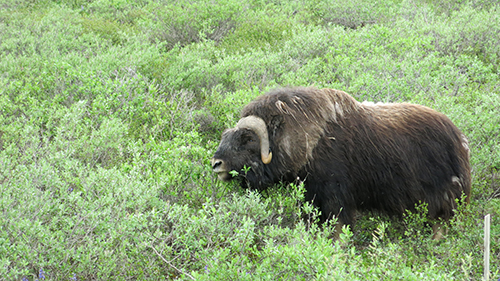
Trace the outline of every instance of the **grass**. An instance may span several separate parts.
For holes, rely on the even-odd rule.
[[[500,36],[499,5],[494,0],[442,1],[412,0],[356,1],[348,5],[341,1],[152,1],[32,1],[0,0],[0,232],[0,280],[79,280],[178,279],[217,280],[224,279],[359,280],[374,279],[395,280],[476,280],[482,278],[482,221],[484,214],[492,214],[491,279],[500,278],[500,109]],[[317,211],[303,200],[303,186],[279,186],[261,194],[217,181],[208,164],[224,128],[235,126],[242,106],[274,86],[325,86],[347,91],[359,100],[412,102],[427,105],[446,114],[469,137],[474,178],[470,205],[457,213],[444,240],[432,242],[424,207],[400,220],[373,213],[361,214],[353,229],[345,229],[338,241],[331,241],[333,226],[316,226]]]

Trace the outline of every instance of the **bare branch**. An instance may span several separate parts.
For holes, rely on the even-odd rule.
[[[191,275],[187,273],[186,273],[179,269],[163,257],[153,246],[147,245],[149,247],[165,262],[166,263],[180,273],[189,277],[193,280],[195,280],[195,278]]]

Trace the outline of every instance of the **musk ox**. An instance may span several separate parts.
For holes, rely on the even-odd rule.
[[[406,103],[375,104],[366,102],[360,103],[343,91],[328,89],[304,88],[284,88],[274,90],[258,98],[243,108],[240,119],[235,128],[228,129],[223,132],[220,144],[211,161],[213,170],[223,182],[232,179],[231,171],[237,171],[250,188],[262,190],[278,182],[290,183],[299,179],[305,183],[306,198],[320,209],[323,222],[335,215],[341,224],[353,224],[356,210],[375,210],[390,215],[401,215],[407,210],[414,210],[418,202],[427,202],[429,218],[448,220],[457,206],[456,200],[465,194],[468,203],[471,185],[468,142],[464,135],[445,115],[424,106]],[[251,168],[243,173],[244,166]]]

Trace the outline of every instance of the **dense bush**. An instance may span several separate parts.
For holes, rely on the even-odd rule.
[[[443,1],[412,0],[356,1],[210,1],[110,0],[34,1],[0,0],[0,214],[0,279],[12,280],[179,279],[297,280],[336,279],[474,280],[482,278],[482,217],[492,213],[491,278],[500,278],[500,87],[500,20],[497,0]],[[471,203],[454,217],[443,240],[432,242],[424,204],[400,220],[373,213],[362,213],[353,229],[345,228],[338,241],[332,241],[334,225],[317,226],[317,211],[304,200],[304,186],[279,186],[262,193],[243,190],[238,186],[217,181],[208,166],[223,129],[236,123],[242,106],[272,87],[289,86],[331,87],[347,91],[359,100],[412,102],[429,106],[446,114],[469,137],[473,171]]]

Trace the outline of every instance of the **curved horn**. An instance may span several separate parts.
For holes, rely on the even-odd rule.
[[[253,116],[248,116],[240,119],[235,128],[242,128],[249,129],[255,132],[260,139],[261,149],[261,159],[264,164],[269,164],[272,158],[272,153],[270,152],[270,148],[267,128],[265,122],[259,117],[251,115]]]

